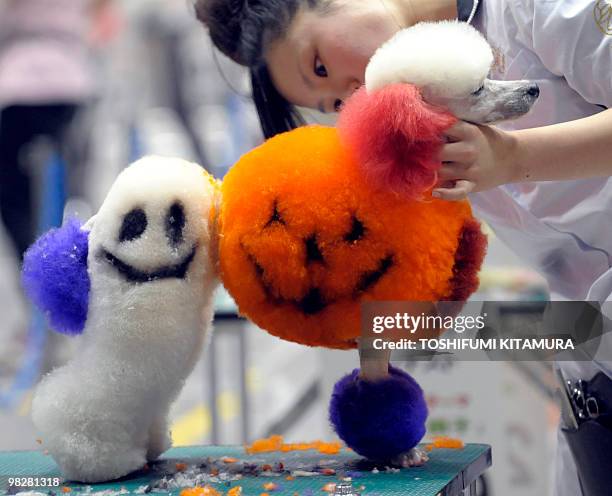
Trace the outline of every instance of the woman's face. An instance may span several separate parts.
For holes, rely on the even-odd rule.
[[[353,0],[349,2],[336,1],[328,11],[302,8],[295,16],[284,37],[271,43],[266,52],[265,59],[274,84],[280,93],[290,102],[296,105],[317,109],[323,112],[334,112],[350,94],[363,84],[366,66],[374,51],[400,29],[396,19],[383,3],[370,0]]]

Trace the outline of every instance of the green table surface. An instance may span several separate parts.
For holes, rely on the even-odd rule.
[[[392,469],[364,460],[351,451],[344,450],[334,455],[324,455],[315,450],[265,453],[247,455],[242,447],[226,446],[177,447],[168,451],[145,471],[139,471],[111,483],[89,485],[62,481],[61,486],[71,487],[70,494],[85,493],[112,496],[121,494],[166,493],[178,495],[182,488],[208,484],[224,494],[232,487],[242,486],[242,496],[257,496],[265,492],[272,496],[325,496],[323,489],[326,484],[341,482],[343,478],[350,477],[354,489],[363,496],[397,496],[401,495],[430,496],[441,494],[445,496],[459,495],[492,464],[491,447],[480,444],[468,444],[462,449],[435,449],[429,453],[430,459],[424,467],[404,469]],[[27,490],[68,496],[60,487],[18,488],[8,486],[8,477],[32,477],[45,478],[62,477],[52,457],[36,451],[0,452],[0,494],[12,494]],[[276,483],[277,489],[265,490],[263,485],[270,482]],[[230,463],[222,461],[222,457],[232,457],[238,460]],[[268,464],[273,469],[261,474],[262,466]],[[333,469],[334,475],[323,475],[324,469]],[[318,473],[309,477],[294,471]],[[292,480],[285,479],[291,472],[295,475]],[[177,463],[186,464],[186,469],[180,464],[177,472]]]

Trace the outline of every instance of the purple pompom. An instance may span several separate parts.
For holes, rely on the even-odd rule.
[[[25,253],[22,271],[22,282],[28,296],[48,317],[51,325],[56,331],[70,335],[82,334],[87,317],[90,283],[87,271],[88,241],[88,232],[82,230],[79,220],[73,219],[68,221],[60,228],[51,230],[39,238]]]
[[[425,424],[428,413],[423,391],[414,379],[406,372],[389,366],[390,377],[376,382],[365,381],[360,378],[358,369],[339,380],[334,387],[329,409],[330,420],[340,438],[357,453],[369,459],[386,461],[415,447],[425,434]]]

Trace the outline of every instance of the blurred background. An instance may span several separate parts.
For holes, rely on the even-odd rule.
[[[155,153],[194,160],[220,178],[241,154],[262,142],[258,121],[250,100],[247,73],[213,51],[203,28],[194,21],[188,0],[0,0],[0,204],[3,210],[0,231],[0,450],[40,449],[29,417],[32,389],[41,376],[78,352],[72,339],[49,332],[42,318],[27,305],[18,282],[21,253],[36,236],[71,215],[86,219],[97,210],[119,170],[142,155]],[[174,445],[211,443],[239,444],[272,434],[282,434],[287,441],[333,440],[334,436],[327,422],[327,404],[334,382],[358,365],[357,352],[337,352],[307,348],[283,342],[238,318],[230,297],[219,290],[213,339],[172,411]],[[479,495],[549,495],[558,411],[553,399],[553,375],[549,365],[533,362],[490,362],[456,363],[437,361],[408,367],[427,392],[430,412],[427,434],[457,436],[467,442],[484,442],[493,445],[494,465],[479,486]],[[492,236],[477,299],[522,301],[548,298],[545,284]],[[309,111],[310,121],[321,121],[324,117]]]

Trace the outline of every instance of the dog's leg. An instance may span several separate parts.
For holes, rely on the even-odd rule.
[[[96,437],[93,436],[93,432],[84,431],[67,431],[46,436],[45,445],[56,461],[66,479],[82,482],[102,482],[117,479],[143,467],[146,462],[144,448],[135,445],[130,435],[122,430],[120,426],[104,422],[96,423],[95,421],[88,424],[88,430],[95,431]]]
[[[389,374],[390,350],[377,350],[372,347],[365,344],[363,340],[359,340],[359,347],[360,369],[360,378],[367,381],[377,381],[386,378]]]
[[[397,456],[390,461],[394,465],[406,468],[411,467],[415,467],[424,465],[429,459],[429,458],[426,452],[417,447],[415,447],[410,450]]]
[[[172,442],[168,425],[167,415],[164,411],[164,414],[158,415],[153,421],[148,433],[148,445],[146,457],[147,461],[155,461],[160,455],[166,451],[172,446]]]
[[[360,378],[367,381],[379,381],[389,377],[390,350],[375,350],[372,348],[364,350],[360,346]],[[406,468],[410,467],[421,466],[429,459],[427,454],[422,450],[417,447],[415,447],[393,458],[390,462],[394,465]]]

